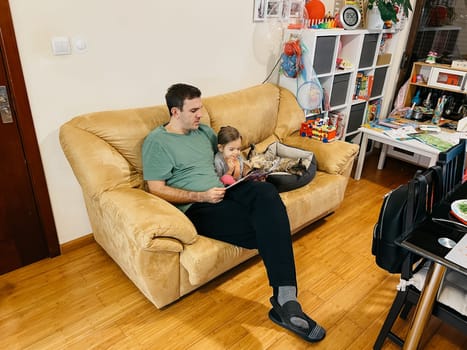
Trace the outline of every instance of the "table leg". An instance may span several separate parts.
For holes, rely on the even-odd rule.
[[[439,287],[442,281],[446,268],[446,267],[438,263],[433,262],[428,271],[424,287],[417,305],[406,340],[405,340],[403,349],[417,349],[419,343],[424,329],[430,318],[431,317],[433,305],[435,301]]]
[[[382,144],[377,169],[382,170],[384,167],[386,157],[388,149],[389,146],[386,144]]]
[[[363,132],[362,137],[358,159],[355,173],[354,178],[355,180],[359,180],[361,177],[361,175],[365,159],[368,140],[368,136]]]

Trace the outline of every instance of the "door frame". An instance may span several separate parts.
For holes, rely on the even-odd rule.
[[[60,255],[60,248],[48,190],[34,126],[18,49],[8,0],[0,0],[0,46],[2,50],[9,87],[11,99],[10,103],[15,112],[17,125],[22,142],[24,153],[39,217],[44,230],[46,243],[50,257]]]
[[[411,15],[412,16],[412,20],[403,56],[399,69],[398,79],[396,89],[397,87],[396,93],[400,89],[407,79],[412,69],[410,60],[411,58],[417,35],[418,30],[420,25],[421,17],[422,13],[426,0],[417,0]]]

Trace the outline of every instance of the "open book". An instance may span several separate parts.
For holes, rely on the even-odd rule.
[[[247,175],[239,179],[234,183],[226,187],[226,189],[232,188],[234,186],[247,180],[260,180],[264,178],[273,171],[271,170],[268,171],[259,169],[255,169],[251,171],[247,174]]]

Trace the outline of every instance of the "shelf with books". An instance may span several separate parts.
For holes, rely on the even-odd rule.
[[[355,137],[348,137],[359,133],[358,128],[364,123],[367,105],[373,100],[382,99],[384,94],[384,87],[387,73],[391,66],[390,39],[385,31],[360,29],[351,30],[335,29],[306,29],[304,30],[286,30],[284,37],[284,43],[294,35],[306,47],[303,56],[307,63],[312,66],[320,83],[324,93],[322,108],[320,112],[325,114],[339,112],[343,117],[344,128],[340,138],[348,140]],[[278,84],[288,89],[297,96],[297,78],[290,78],[281,73]],[[364,84],[357,83],[357,76],[365,79]],[[376,84],[377,94],[373,92]]]
[[[365,115],[364,124],[368,123],[375,122],[379,119],[381,112],[381,99],[374,99],[376,100],[369,101],[366,110]]]
[[[353,96],[353,100],[364,100],[366,101],[370,99],[373,83],[374,75],[374,71],[372,70],[360,71],[359,69],[356,76],[355,86],[355,90]]]

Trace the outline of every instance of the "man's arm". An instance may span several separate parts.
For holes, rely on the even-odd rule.
[[[149,192],[171,203],[176,204],[181,204],[201,202],[215,203],[219,203],[223,199],[225,192],[225,188],[219,187],[215,187],[210,189],[206,191],[200,192],[189,191],[172,187],[166,185],[165,181],[157,180],[148,180],[147,183]]]

